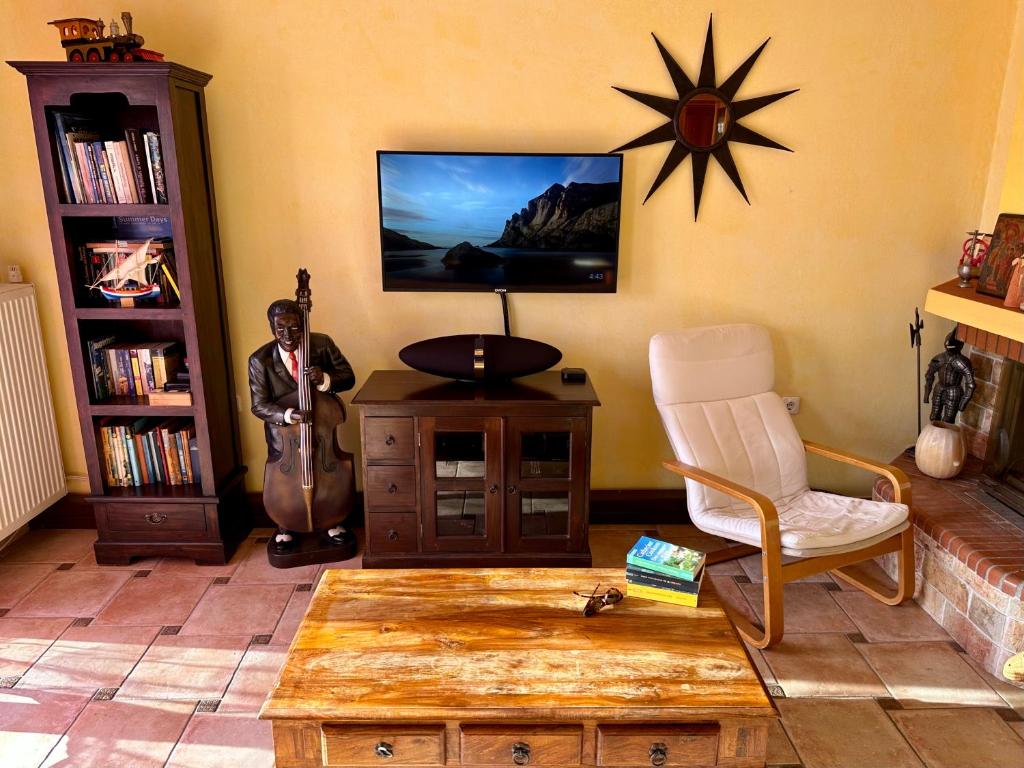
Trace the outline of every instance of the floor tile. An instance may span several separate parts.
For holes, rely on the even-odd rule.
[[[131,573],[103,571],[56,571],[47,577],[9,612],[7,616],[30,617],[94,617],[113,597],[120,588],[132,577]]]
[[[1024,716],[1024,687],[1019,687],[1011,684],[1002,678],[997,678],[988,673],[977,661],[965,653],[960,653],[961,659],[967,663],[1005,702],[1009,706],[1022,716]]]
[[[833,632],[856,632],[856,626],[837,605],[823,584],[811,583],[796,583],[785,585],[783,594],[784,612],[784,633]],[[759,582],[739,585],[760,619],[763,619],[763,584]]]
[[[874,701],[846,699],[800,699],[782,698],[775,702],[781,713],[784,726],[805,768],[922,768],[922,764],[883,710]]]
[[[175,635],[158,637],[128,677],[117,694],[117,698],[213,699],[222,697],[250,642],[252,636],[233,636],[201,637]]]
[[[271,643],[277,645],[289,645],[293,638],[309,605],[312,595],[312,590],[301,592],[297,591],[292,594],[273,634]]]
[[[70,625],[72,618],[57,618],[25,619],[0,617],[0,677],[22,676],[30,667]]]
[[[211,587],[203,596],[182,628],[181,635],[237,635],[272,634],[293,591],[293,585],[229,585]]]
[[[188,721],[196,702],[145,701],[141,700],[128,701],[91,701],[50,754],[41,768],[54,768],[68,766],[88,766],[92,768],[162,768]]]
[[[251,714],[223,714],[220,710],[213,714],[197,714],[193,716],[167,763],[165,768],[223,768],[227,766],[243,766],[247,768],[274,768],[273,736],[270,722],[258,720]]]
[[[715,575],[747,575],[736,559],[713,564],[707,567],[707,573]]]
[[[131,563],[127,565],[101,565],[96,562],[95,552],[92,549],[87,555],[75,563],[73,570],[128,570],[132,571],[145,570],[153,570],[159,563],[162,558],[154,557],[133,559]]]
[[[592,529],[589,536],[593,567],[626,567],[626,555],[641,536],[646,534],[644,530],[596,530]]]
[[[249,647],[241,661],[216,712],[220,713],[243,712],[257,713],[277,679],[278,674],[287,654],[287,645],[254,645]]]
[[[266,545],[254,543],[248,550],[230,579],[230,584],[291,583],[308,583],[315,580],[319,565],[300,566],[292,568],[274,568],[268,561]]]
[[[986,768],[1018,766],[1024,765],[1024,743],[1004,721],[990,709],[944,709],[893,711],[889,714],[929,768]]]
[[[228,563],[223,565],[197,565],[193,559],[183,558],[163,557],[153,570],[153,574],[172,574],[205,578],[211,578],[223,576],[231,576],[254,546],[262,547],[264,545],[255,545],[252,538],[242,541]]]
[[[709,573],[706,578],[713,586],[724,606],[729,610],[751,621],[759,622],[757,615],[751,607],[740,587],[731,576],[725,576]]]
[[[787,632],[779,645],[761,652],[788,697],[883,697],[889,695],[886,687],[844,634],[796,634]]]
[[[140,625],[155,626],[184,624],[212,581],[187,576],[160,574],[155,572],[144,578],[131,578],[105,608],[96,615],[95,625]]]
[[[888,606],[861,592],[846,592],[840,591],[833,594],[835,600],[854,621],[862,634],[871,642],[929,640],[946,641],[950,639],[948,633],[914,602],[909,600],[898,606]]]
[[[97,536],[97,531],[93,529],[69,529],[65,530],[35,530],[31,531],[2,552],[1,563],[27,563],[31,562],[52,563],[72,563],[80,560],[91,551]]]
[[[868,576],[881,582],[888,589],[895,589],[895,583],[874,560],[868,560],[848,567],[847,570],[852,571],[856,575]],[[843,591],[860,592],[859,588],[850,584],[846,581],[838,576],[832,575],[832,579],[838,584]]]
[[[732,546],[734,542],[705,532],[693,525],[658,525],[656,529],[658,539],[704,552],[710,552]]]
[[[357,553],[354,557],[344,560],[327,562],[319,566],[316,576],[313,581],[314,584],[318,583],[324,572],[329,569],[361,569],[365,550],[365,538],[364,529],[356,529],[355,533],[357,540]]]
[[[769,722],[769,729],[766,762],[768,768],[775,766],[789,766],[798,765],[800,760],[792,744],[781,723],[777,719]]]
[[[763,581],[762,563],[762,556],[759,554],[753,554],[737,560],[746,575],[750,578],[751,582],[759,582]],[[809,575],[793,583],[824,582],[832,582],[831,576],[826,572]],[[788,556],[783,556],[783,564],[797,561],[799,558]]]
[[[765,660],[762,651],[749,645],[744,643],[752,661],[757,671],[765,685],[777,685],[778,683],[772,670]]]
[[[56,565],[52,563],[36,563],[6,564],[0,560],[0,608],[11,608],[31,591],[47,576],[54,571]]]
[[[158,634],[159,627],[99,627],[94,624],[86,627],[70,627],[39,659],[17,684],[17,688],[88,688],[119,687]]]
[[[92,692],[78,691],[0,690],[0,764],[6,768],[35,768],[47,756],[89,701]]]
[[[903,642],[899,643],[865,643],[858,646],[860,652],[880,677],[894,697],[905,707],[938,707],[955,705],[993,707],[1005,706],[1004,702],[984,681],[948,644],[932,642]]]

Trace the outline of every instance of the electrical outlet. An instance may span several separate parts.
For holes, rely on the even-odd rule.
[[[800,410],[800,404],[801,398],[797,396],[782,397],[784,405],[788,413],[792,416],[798,414]]]

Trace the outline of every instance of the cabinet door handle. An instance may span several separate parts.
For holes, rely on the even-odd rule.
[[[488,489],[489,493],[494,494],[496,493],[498,489],[498,485],[496,484],[491,484]]]
[[[149,513],[145,515],[146,521],[154,525],[161,524],[167,519],[167,515],[163,513]]]
[[[397,484],[391,483],[388,487],[388,492],[393,495],[397,493],[398,489],[398,488]]]
[[[516,494],[518,490],[516,485],[509,485],[507,489],[509,494]]]
[[[530,747],[528,743],[518,742],[512,745],[512,754],[513,762],[518,766],[525,766],[529,764],[531,755]]]
[[[395,541],[399,540],[400,536],[399,532],[395,529],[392,528],[387,531],[386,538],[390,541]]]
[[[651,745],[649,752],[650,760],[651,765],[657,768],[666,764],[668,751],[666,744],[658,742]]]
[[[384,442],[386,446],[391,446],[395,444],[396,440],[392,434],[388,434],[385,438]]]
[[[394,755],[393,747],[390,743],[382,741],[376,744],[374,750],[376,756],[381,759],[391,759]]]

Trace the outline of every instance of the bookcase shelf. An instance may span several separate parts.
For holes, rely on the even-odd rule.
[[[29,97],[80,422],[98,531],[95,556],[100,564],[126,563],[138,556],[185,556],[210,564],[226,562],[248,530],[231,352],[225,311],[204,94],[209,75],[172,63],[149,65],[90,65],[55,62],[8,62],[27,77]],[[167,204],[88,204],[67,202],[66,162],[62,167],[61,142],[60,121],[74,114],[82,125],[95,124],[102,140],[114,140],[128,129],[158,133]],[[179,293],[169,305],[139,302],[137,307],[106,306],[84,286],[80,273],[83,262],[96,240],[125,240],[122,217],[160,219],[153,226],[172,249]],[[145,397],[117,396],[94,402],[93,367],[88,341],[113,336],[116,343],[177,342],[188,361],[193,405],[149,405]],[[126,487],[109,486],[103,439],[119,424],[133,429],[189,429],[180,466],[196,467],[201,483],[182,485],[151,483]],[[172,448],[158,461],[158,453],[125,445],[135,459],[145,456],[150,463],[133,474],[145,477],[176,477],[176,472],[160,471],[160,461],[175,461]]]

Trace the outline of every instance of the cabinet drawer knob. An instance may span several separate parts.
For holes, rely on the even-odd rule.
[[[392,434],[388,434],[385,438],[384,442],[386,446],[390,446],[394,445],[396,441],[394,436]]]
[[[510,485],[507,489],[508,493],[513,495],[517,493],[518,489],[516,485]]]
[[[381,759],[391,759],[394,755],[393,747],[390,743],[382,741],[376,744],[374,750],[377,757]]]
[[[496,493],[498,489],[498,485],[496,484],[491,484],[488,489],[489,493],[494,494]]]
[[[658,742],[651,745],[649,752],[651,765],[657,768],[666,764],[667,761],[668,747],[663,743]]]
[[[528,743],[518,742],[512,745],[512,754],[513,762],[519,766],[524,766],[529,764],[531,755],[530,747]]]
[[[386,538],[390,541],[398,541],[400,537],[399,532],[394,528],[388,530],[386,534]]]
[[[145,515],[146,521],[154,525],[163,523],[167,519],[167,515],[163,513],[149,513]]]
[[[398,486],[394,483],[390,483],[388,487],[388,492],[393,495],[397,493],[398,489]]]

